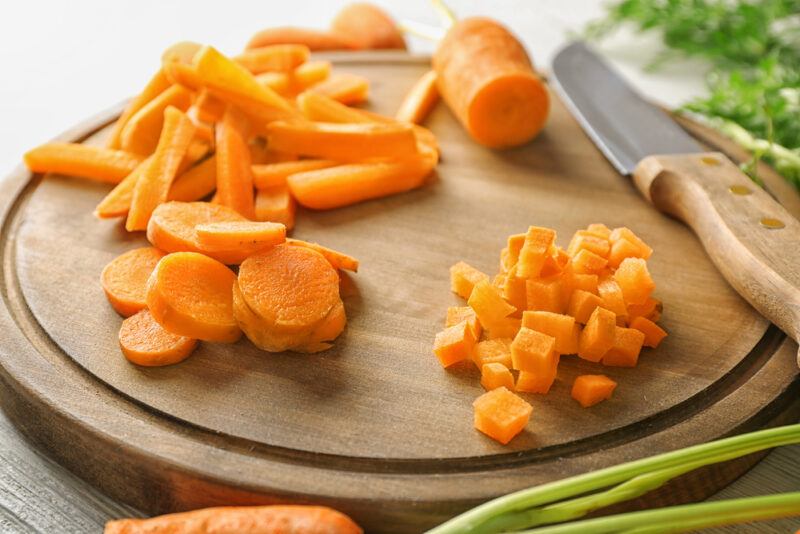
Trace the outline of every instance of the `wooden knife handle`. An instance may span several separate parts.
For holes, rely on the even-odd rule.
[[[712,260],[728,282],[758,311],[796,341],[800,339],[800,222],[757,185],[723,154],[712,152],[699,154],[650,156],[640,162],[634,172],[634,180],[638,188],[658,209],[683,221],[693,229]]]

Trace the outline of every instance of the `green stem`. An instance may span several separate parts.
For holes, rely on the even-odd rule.
[[[758,151],[773,158],[774,159],[794,168],[800,169],[800,153],[768,140],[756,138],[748,131],[734,122],[716,118],[709,121],[721,132],[743,147],[753,152]]]
[[[447,6],[443,0],[431,0],[432,5],[434,8],[440,15],[447,28],[451,27],[455,23],[457,19],[451,9]]]

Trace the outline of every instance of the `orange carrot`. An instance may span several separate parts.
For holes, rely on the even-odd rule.
[[[481,395],[473,404],[474,410],[474,425],[476,429],[503,444],[507,444],[510,440],[524,429],[530,418],[532,411],[531,405],[504,387],[499,387]]]
[[[475,285],[484,280],[488,279],[487,275],[479,270],[462,261],[460,261],[450,267],[450,287],[453,292],[465,299],[469,299]]]
[[[109,136],[107,144],[107,148],[120,149],[120,137],[123,129],[130,119],[134,114],[168,88],[170,84],[165,75],[163,69],[159,69],[157,73],[153,76],[143,90],[133,99],[132,99],[115,123],[113,128]]]
[[[293,246],[297,246],[309,248],[319,253],[337,270],[346,270],[354,272],[358,272],[359,261],[352,257],[343,253],[323,246],[316,243],[290,238],[286,238],[286,244]]]
[[[193,63],[195,57],[202,47],[200,44],[188,41],[183,41],[170,46],[162,54],[162,68],[170,82],[181,85],[189,89],[196,90],[200,90],[200,81]]]
[[[285,242],[286,227],[281,223],[241,221],[243,222],[216,222],[197,225],[196,230],[199,244],[206,250],[228,250],[243,247],[255,247],[264,248]]]
[[[562,287],[561,282],[557,279],[528,279],[526,282],[526,296],[527,308],[531,310],[544,311],[556,313],[562,313],[565,308],[562,299]]]
[[[267,188],[262,188],[258,190],[255,198],[255,218],[259,221],[265,221],[278,222],[284,224],[288,231],[293,229],[295,224],[296,207],[296,203],[285,184]]]
[[[583,407],[586,408],[610,398],[617,385],[617,383],[604,375],[581,375],[575,378],[571,392],[571,396]]]
[[[316,60],[312,61],[308,61],[296,67],[291,74],[291,79],[294,90],[302,91],[313,85],[325,80],[330,76],[331,70],[331,62],[322,60]]]
[[[621,262],[619,267],[614,274],[614,278],[621,289],[624,299],[627,304],[641,304],[645,303],[655,289],[655,285],[648,271],[646,261],[640,258],[626,258]]]
[[[216,155],[213,155],[183,173],[178,175],[171,185],[168,196],[168,200],[172,200],[186,202],[191,202],[199,200],[211,194],[216,189]]]
[[[501,325],[508,316],[515,312],[515,308],[507,303],[497,289],[491,285],[486,278],[477,282],[474,286],[468,300],[468,305],[472,307],[481,323],[487,329],[492,330],[496,325]]]
[[[269,88],[282,96],[291,96],[291,80],[288,74],[284,72],[265,72],[254,76],[257,82]]]
[[[150,156],[144,160],[106,195],[96,207],[94,213],[95,216],[101,219],[113,218],[126,216],[129,210],[134,189],[138,180],[146,171],[154,157]]]
[[[145,519],[126,519],[111,521],[106,524],[104,534],[207,534],[212,532],[220,534],[228,533],[267,534],[289,533],[298,534],[362,534],[362,530],[347,516],[330,508],[317,506],[281,505],[250,507],[218,507],[166,515]]]
[[[547,373],[557,360],[558,356],[555,350],[555,338],[546,334],[532,330],[526,327],[522,327],[514,339],[511,345],[512,364],[513,368],[522,371],[543,375]]]
[[[250,220],[255,217],[254,206],[253,178],[250,159],[250,154],[247,142],[249,126],[245,117],[234,108],[229,107],[218,126],[217,131],[216,173],[218,198],[220,203],[234,209]]]
[[[214,123],[220,121],[226,109],[226,104],[214,96],[206,89],[201,89],[196,99],[194,104],[197,110],[197,118],[202,121],[209,123]]]
[[[551,229],[532,226],[528,230],[523,244],[520,250],[517,266],[517,275],[522,278],[533,278],[539,276],[542,268],[554,242],[556,237],[555,231]]]
[[[233,316],[232,289],[236,276],[231,270],[221,263],[202,254],[191,252],[179,252],[166,255],[160,260],[148,281],[146,301],[150,312],[158,323],[168,332],[179,335],[202,340],[231,343],[239,339],[241,332]]]
[[[465,320],[436,334],[433,347],[433,351],[441,364],[445,368],[462,361],[469,359],[476,341],[472,329],[466,320]]]
[[[123,151],[82,144],[52,142],[40,146],[29,151],[24,155],[24,162],[31,172],[38,173],[52,173],[75,177],[81,177],[96,181],[116,184],[120,182],[140,164],[145,157]]]
[[[269,71],[276,71],[287,72],[291,71],[308,60],[310,51],[307,46],[300,44],[279,44],[249,49],[232,59],[254,74],[258,74]]]
[[[427,72],[420,78],[415,83],[405,97],[394,117],[400,121],[415,123],[422,123],[438,101],[439,95],[436,83],[436,72],[432,70]]]
[[[500,363],[493,362],[485,364],[481,367],[481,385],[488,391],[501,387],[505,387],[513,392],[514,388],[514,378],[507,367]]]
[[[372,3],[351,3],[340,10],[332,21],[331,28],[333,32],[342,36],[354,44],[357,49],[406,49],[406,44],[403,35],[391,17],[382,9]]]
[[[101,274],[101,284],[107,298],[114,309],[122,316],[128,317],[146,308],[146,286],[148,278],[158,262],[165,254],[154,247],[145,247],[131,250],[119,256],[106,265]]]
[[[574,317],[545,311],[525,311],[522,316],[522,326],[530,329],[550,336],[555,339],[555,350],[560,354],[576,354],[578,349],[578,336],[580,331]]]
[[[156,148],[164,122],[164,113],[166,108],[171,106],[185,112],[191,104],[191,91],[179,85],[173,85],[145,105],[133,115],[122,130],[120,142],[123,149],[132,152],[145,155],[151,154]]]
[[[644,317],[637,317],[630,323],[630,327],[640,331],[645,335],[644,346],[656,348],[667,335],[667,332],[661,328],[652,321]]]
[[[194,135],[195,128],[190,119],[177,109],[169,106],[164,112],[164,125],[153,159],[136,183],[126,224],[127,231],[144,230],[154,209],[160,204],[167,201],[170,187],[177,173],[179,166]]]
[[[583,290],[578,289],[573,292],[567,308],[567,314],[575,318],[577,323],[586,324],[597,307],[604,307],[604,300],[598,296]]]
[[[369,82],[366,78],[352,74],[344,73],[334,73],[326,79],[310,87],[309,91],[315,92],[329,97],[341,103],[350,105],[363,102],[367,100],[369,92]]]
[[[475,345],[471,356],[476,365],[480,368],[489,363],[499,363],[508,368],[512,368],[511,346],[512,338],[497,338],[481,341]]]
[[[599,362],[608,350],[613,346],[616,332],[616,318],[613,313],[601,307],[597,307],[587,322],[586,326],[580,334],[578,356],[583,359],[595,362]]]
[[[149,311],[144,309],[122,321],[119,333],[119,342],[123,355],[134,364],[145,366],[163,366],[178,363],[191,355],[197,345],[197,340],[190,338],[170,333],[157,323]]]
[[[303,172],[328,168],[339,164],[335,160],[312,159],[305,160],[291,161],[257,165],[252,165],[253,180],[255,187],[260,189],[286,185],[288,176]]]
[[[445,327],[451,327],[463,321],[467,321],[475,339],[479,339],[482,332],[482,327],[474,311],[470,306],[463,306],[461,307],[449,307],[447,313]]]
[[[262,30],[253,35],[245,47],[249,50],[271,45],[286,44],[303,44],[313,51],[336,50],[353,50],[356,46],[343,36],[333,32],[291,27],[276,27]]]
[[[490,147],[506,147],[520,145],[532,139],[543,127],[549,114],[549,95],[543,83],[535,73],[523,46],[507,29],[493,19],[475,17],[462,19],[454,24],[440,43],[431,61],[437,74],[437,85],[443,98],[468,132],[477,142]]]
[[[645,334],[638,330],[632,328],[616,327],[615,332],[614,342],[612,346],[604,355],[602,361],[604,365],[624,367],[632,367],[636,366],[641,349],[645,340]]]

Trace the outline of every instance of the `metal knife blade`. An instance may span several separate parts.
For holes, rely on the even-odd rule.
[[[622,174],[629,175],[643,158],[650,155],[683,154],[702,152],[702,148],[678,125],[664,112],[646,101],[629,86],[626,81],[584,43],[577,40],[558,52],[552,63],[554,86],[588,135],[608,159]]]

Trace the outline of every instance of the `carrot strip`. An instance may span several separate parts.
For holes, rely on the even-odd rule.
[[[94,214],[97,218],[104,219],[127,216],[135,186],[141,176],[145,173],[153,158],[150,156],[143,161],[130,173],[107,194],[95,208]]]
[[[436,84],[436,72],[432,70],[427,72],[420,78],[415,83],[405,97],[398,110],[395,116],[396,119],[403,122],[418,123],[423,122],[438,100],[439,96],[438,90]]]
[[[130,362],[144,366],[164,366],[178,363],[191,355],[197,345],[198,340],[170,333],[157,323],[149,311],[144,309],[123,321],[119,333],[119,342],[122,353]]]
[[[220,121],[226,109],[226,104],[208,92],[208,89],[200,89],[194,105],[197,110],[197,118],[202,121],[208,123],[214,123]]]
[[[312,86],[309,90],[315,92],[325,95],[344,104],[354,104],[366,101],[369,93],[369,82],[366,78],[352,74],[344,73],[336,73],[319,83]]]
[[[267,146],[265,142],[258,137],[255,142],[251,142],[249,147],[251,156],[251,163],[254,165],[258,165],[291,161],[295,161],[298,160],[298,155],[274,150]]]
[[[247,141],[249,126],[245,117],[237,109],[229,107],[218,126],[217,131],[216,173],[218,198],[220,203],[234,209],[248,219],[253,219],[255,215],[254,210],[253,178],[250,159],[250,153]]]
[[[301,44],[278,44],[249,49],[232,59],[254,74],[258,74],[269,71],[274,71],[289,72],[308,60],[310,53],[309,47]]]
[[[201,85],[195,68],[193,64],[194,58],[203,46],[200,44],[188,41],[179,42],[167,48],[162,55],[162,67],[168,79],[173,83],[195,91],[199,90]]]
[[[255,76],[257,82],[274,91],[280,95],[285,96],[290,94],[291,80],[289,75],[284,72],[265,72]]]
[[[128,317],[146,308],[146,286],[148,278],[158,262],[165,254],[154,247],[144,247],[131,250],[119,256],[106,265],[101,274],[101,285],[111,306],[123,317]]]
[[[106,146],[113,149],[119,149],[122,130],[134,114],[168,88],[171,85],[162,68],[153,76],[143,90],[134,98],[130,102],[115,123],[110,135]]]
[[[255,218],[259,221],[269,221],[283,223],[288,230],[292,230],[295,224],[296,204],[295,200],[290,193],[286,185],[280,185],[269,188],[262,188],[257,191],[255,202]]]
[[[169,105],[185,112],[191,104],[191,92],[183,86],[174,85],[149,102],[133,115],[122,130],[120,143],[124,150],[145,155],[151,154],[156,148],[164,122],[164,111]]]
[[[292,84],[295,90],[302,91],[313,85],[325,80],[330,76],[331,70],[331,62],[322,60],[317,60],[313,61],[308,61],[296,67],[293,71],[291,75]]]
[[[353,272],[357,272],[359,264],[359,260],[340,252],[315,243],[292,238],[286,238],[286,244],[293,246],[300,246],[310,248],[321,254],[336,270],[348,270]]]
[[[244,247],[255,247],[264,248],[286,242],[286,228],[283,224],[270,222],[247,222],[217,222],[198,225],[195,229],[198,237],[198,241],[206,250],[227,250]]]
[[[301,28],[289,27],[266,28],[254,34],[246,45],[246,49],[254,49],[276,44],[303,44],[313,51],[332,50],[351,50],[356,47],[343,36],[332,32]]]
[[[96,181],[116,184],[120,182],[140,164],[144,157],[124,151],[80,144],[52,142],[40,146],[29,151],[24,155],[24,162],[31,172],[38,173],[53,173],[68,176],[85,178]]]
[[[342,8],[332,21],[331,28],[334,32],[345,37],[360,49],[406,49],[406,44],[403,35],[391,17],[383,10],[376,5],[364,2],[365,3],[351,3]]]
[[[178,175],[172,184],[169,191],[168,200],[175,201],[191,202],[202,199],[212,193],[216,187],[216,155],[215,154],[183,173]]]
[[[312,159],[282,162],[268,164],[252,165],[253,180],[255,187],[260,189],[286,185],[286,181],[287,177],[293,174],[336,166],[338,163],[332,160]]]
[[[167,201],[170,187],[177,173],[179,166],[194,135],[195,128],[191,121],[181,111],[169,106],[165,111],[164,126],[152,161],[146,170],[136,182],[126,225],[128,231],[144,230],[154,209],[160,204]]]

